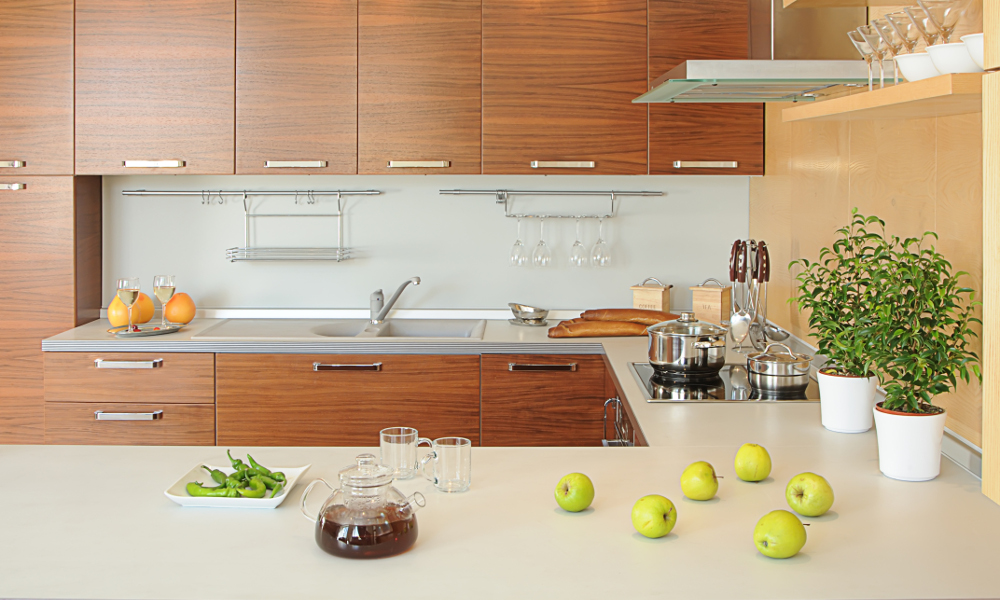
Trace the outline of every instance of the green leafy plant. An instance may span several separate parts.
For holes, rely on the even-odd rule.
[[[878,316],[874,308],[873,270],[878,272],[888,256],[883,237],[876,232],[868,232],[873,224],[885,225],[876,217],[860,216],[854,209],[851,224],[836,231],[837,238],[831,247],[822,248],[816,263],[803,258],[790,263],[789,268],[799,266],[803,269],[797,276],[797,292],[790,300],[798,303],[799,307],[810,310],[808,321],[819,352],[828,358],[828,366],[824,371],[853,376],[871,376],[875,359],[871,342]]]

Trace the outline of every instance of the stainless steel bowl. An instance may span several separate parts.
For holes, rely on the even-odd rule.
[[[550,310],[514,303],[509,303],[508,305],[514,315],[517,319],[530,322],[533,321],[543,321],[547,316]]]

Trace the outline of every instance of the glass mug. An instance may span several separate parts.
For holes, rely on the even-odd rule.
[[[417,447],[422,443],[432,446],[432,440],[418,437],[418,430],[410,427],[391,427],[380,430],[380,446],[381,464],[394,469],[394,478],[398,480],[411,479],[416,473],[417,465]]]
[[[456,437],[444,437],[436,439],[432,442],[432,452],[428,454],[421,460],[420,467],[422,473],[429,481],[433,482],[437,489],[444,492],[463,492],[468,490],[471,484],[471,442],[468,438]],[[427,475],[427,465],[433,465],[433,475]]]

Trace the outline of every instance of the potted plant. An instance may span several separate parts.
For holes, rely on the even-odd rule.
[[[877,291],[872,297],[876,320],[872,337],[875,367],[886,395],[874,410],[878,441],[880,470],[888,477],[908,481],[922,481],[935,478],[940,472],[941,446],[946,417],[945,410],[932,404],[933,396],[953,390],[960,379],[968,382],[972,376],[981,380],[978,356],[968,346],[977,335],[971,324],[982,322],[973,315],[977,304],[974,291],[958,283],[964,272],[953,273],[951,264],[927,241],[938,239],[934,232],[926,232],[919,238],[883,237],[880,251],[888,259],[876,262],[878,271],[872,273],[870,288]]]
[[[828,359],[817,375],[820,391],[822,425],[829,430],[842,433],[859,433],[871,430],[877,380],[872,368],[874,356],[870,342],[877,318],[873,304],[872,270],[878,271],[886,258],[881,235],[867,230],[874,223],[885,225],[876,217],[860,216],[855,208],[850,225],[836,231],[838,237],[831,247],[822,248],[816,263],[804,258],[792,262],[788,268],[799,266],[803,269],[797,276],[798,285],[790,301],[796,301],[800,308],[810,309],[808,321],[819,352]]]

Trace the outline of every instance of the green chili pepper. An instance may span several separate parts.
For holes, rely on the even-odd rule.
[[[233,498],[237,497],[237,490],[221,486],[212,488],[203,487],[199,482],[189,482],[186,487],[186,491],[190,496],[203,497],[226,497]]]
[[[276,471],[272,471],[269,476],[273,479],[278,482],[286,482],[286,477],[283,472]]]
[[[274,488],[271,495],[271,498],[275,498],[282,490],[284,486],[284,483],[278,483]]]
[[[247,457],[251,467],[255,470],[262,475],[271,475],[271,471],[258,463],[248,454]]]
[[[225,482],[225,486],[232,489],[236,489],[243,486],[243,481],[240,479],[232,476],[228,476]]]
[[[229,458],[233,467],[236,471],[245,470],[246,466],[241,459],[236,458],[234,459],[231,455],[230,450],[227,449],[227,455]]]
[[[226,474],[220,470],[216,469],[212,469],[202,464],[202,468],[209,472],[212,478],[216,483],[220,484],[224,484],[227,478]]]
[[[250,481],[249,488],[237,488],[236,491],[245,498],[263,498],[266,493],[266,487],[263,481],[259,477],[255,476]]]
[[[263,481],[267,489],[273,489],[279,482],[272,478],[268,476],[264,475],[258,475],[257,477]]]

